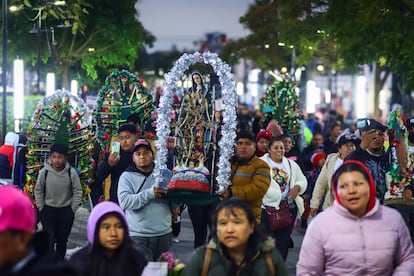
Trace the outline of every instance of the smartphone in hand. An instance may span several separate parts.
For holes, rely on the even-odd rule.
[[[118,141],[113,141],[111,144],[111,152],[113,153],[117,153],[118,157],[120,154],[120,142]]]

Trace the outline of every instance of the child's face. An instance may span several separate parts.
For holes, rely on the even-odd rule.
[[[55,152],[52,152],[50,158],[52,168],[57,171],[60,171],[64,169],[66,164],[66,156],[63,154]]]
[[[321,158],[318,162],[317,166],[320,170],[322,168],[325,163],[326,159],[325,158]]]

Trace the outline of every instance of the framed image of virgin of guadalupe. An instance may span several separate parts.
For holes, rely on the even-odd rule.
[[[157,134],[158,140],[155,145],[157,149],[155,174],[157,175],[157,170],[166,166],[167,160],[173,175],[168,184],[162,181],[162,176],[158,174],[160,179],[159,184],[168,186],[162,188],[168,189],[167,198],[173,201],[189,204],[208,204],[218,199],[217,192],[226,188],[229,184],[230,169],[229,158],[233,151],[233,144],[236,126],[235,99],[235,91],[234,84],[228,65],[222,62],[216,54],[207,53],[190,55],[184,54],[177,62],[175,67],[167,74],[164,89],[164,93],[161,97],[157,120]],[[181,101],[178,109],[172,109],[172,99],[177,86],[177,82],[185,76],[187,71],[188,75],[189,85],[182,90]],[[214,74],[203,74],[188,67],[196,63],[204,63],[210,66],[210,71],[214,70]],[[218,98],[223,104],[224,110],[215,110],[215,103]],[[219,76],[217,85],[211,85],[212,76]],[[163,120],[168,116],[171,121]],[[223,120],[227,116],[232,120]],[[224,178],[221,182],[220,177]]]

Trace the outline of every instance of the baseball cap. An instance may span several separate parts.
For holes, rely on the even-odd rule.
[[[358,146],[360,142],[360,140],[356,135],[347,133],[347,134],[340,135],[337,139],[337,147],[340,148],[341,146],[350,142],[354,143],[355,146]]]
[[[135,151],[140,147],[144,147],[151,151],[152,153],[152,149],[151,146],[147,140],[143,139],[140,139],[136,141],[134,145],[134,151]]]
[[[414,127],[414,116],[409,118],[406,120],[406,126],[407,128]]]
[[[0,232],[8,230],[19,230],[31,232],[35,231],[36,219],[36,215],[34,207],[32,201],[20,190],[10,185],[0,186]]]
[[[364,128],[362,129],[365,131],[373,130],[373,129],[385,131],[387,130],[387,127],[374,119],[366,119],[366,124]]]

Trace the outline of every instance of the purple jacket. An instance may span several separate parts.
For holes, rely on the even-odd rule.
[[[374,206],[364,217],[360,218],[353,215],[336,201],[333,205],[314,218],[308,227],[303,241],[297,266],[297,275],[414,275],[414,251],[408,230],[401,216],[396,210],[380,205],[377,199]]]

